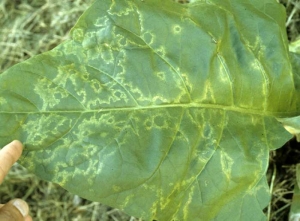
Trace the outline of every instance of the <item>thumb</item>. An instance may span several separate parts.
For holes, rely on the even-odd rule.
[[[28,215],[29,211],[29,208],[26,202],[20,199],[15,199],[10,201],[2,207],[0,209],[0,221],[24,221],[25,219],[24,217]]]

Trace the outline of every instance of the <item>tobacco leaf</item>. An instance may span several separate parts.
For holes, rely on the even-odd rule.
[[[289,118],[299,115],[299,90],[295,85],[284,24],[285,16],[284,8],[274,0],[219,0],[199,1],[189,4],[178,4],[170,1],[148,0],[116,1],[106,0],[97,0],[81,17],[71,32],[72,38],[52,50],[14,66],[0,75],[0,146],[17,138],[26,144],[20,163],[43,179],[56,183],[71,192],[86,198],[125,210],[129,214],[149,220],[266,220],[263,211],[270,198],[265,174],[268,164],[269,150],[279,148],[291,137],[275,118]]]

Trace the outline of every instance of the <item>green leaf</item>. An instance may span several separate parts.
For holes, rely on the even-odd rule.
[[[290,53],[290,59],[292,67],[294,84],[294,88],[299,91],[300,85],[300,58],[299,47],[300,41],[295,41],[297,42],[294,42],[289,45]],[[297,141],[300,142],[300,116],[292,116],[294,117],[278,118],[277,119],[278,121],[282,123],[285,129],[296,137]]]
[[[289,218],[290,221],[295,221],[299,220],[300,214],[300,164],[297,164],[295,169],[296,174],[296,178],[294,188],[290,211]]]
[[[83,197],[125,210],[129,214],[149,220],[266,220],[262,210],[269,202],[269,192],[265,174],[268,164],[269,150],[282,146],[291,137],[275,118],[289,118],[299,115],[299,88],[295,87],[284,24],[285,17],[284,8],[274,0],[221,0],[199,1],[183,5],[169,1],[149,0],[120,1],[96,0],[92,6],[83,14],[72,31],[72,40],[67,41],[53,50],[17,65],[0,75],[0,146],[19,138],[26,146],[21,161],[23,165],[43,179],[57,183],[66,189]]]

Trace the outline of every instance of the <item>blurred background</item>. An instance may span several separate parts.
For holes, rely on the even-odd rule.
[[[37,54],[50,50],[65,40],[69,38],[69,31],[86,8],[91,4],[92,0],[0,0],[0,73],[13,65],[29,58]],[[111,208],[96,202],[92,202],[71,194],[55,184],[42,181],[35,176],[27,172],[24,168],[16,163],[0,187],[0,202],[4,203],[15,197],[24,199],[29,203],[34,220],[45,221],[114,221],[136,221],[141,220],[127,215],[117,209]],[[276,151],[270,152],[270,165],[267,174],[272,193],[272,200],[269,206],[265,211],[270,220],[275,221],[281,221],[288,220],[288,216],[292,199],[295,180],[296,169],[296,164],[300,162],[300,157],[299,144],[293,139],[287,143],[284,147]],[[286,28],[289,41],[294,41],[299,38],[300,30],[300,0],[279,0],[286,8],[287,13]],[[182,3],[187,3],[189,0],[176,0]]]

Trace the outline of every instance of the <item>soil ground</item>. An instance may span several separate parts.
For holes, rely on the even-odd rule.
[[[68,38],[68,32],[82,13],[90,4],[92,0],[0,0],[0,73],[15,64],[35,55],[51,49]],[[22,198],[29,203],[31,210],[31,214],[35,220],[44,221],[55,221],[59,220],[70,221],[137,221],[138,219],[131,217],[116,209],[111,208],[98,203],[89,201],[69,193],[57,185],[52,183],[42,181],[35,176],[29,173],[16,163],[6,178],[6,180],[0,187],[0,202],[4,203],[15,197]],[[267,175],[272,192],[272,200],[266,211],[270,221],[283,221],[288,220],[288,215],[292,199],[296,169],[295,171],[296,164],[300,162],[300,145],[293,139],[287,143],[283,148],[270,152],[270,164]],[[280,2],[286,6],[287,16],[286,26],[289,40],[293,41],[299,38],[300,30],[300,4],[299,0],[281,0]]]

